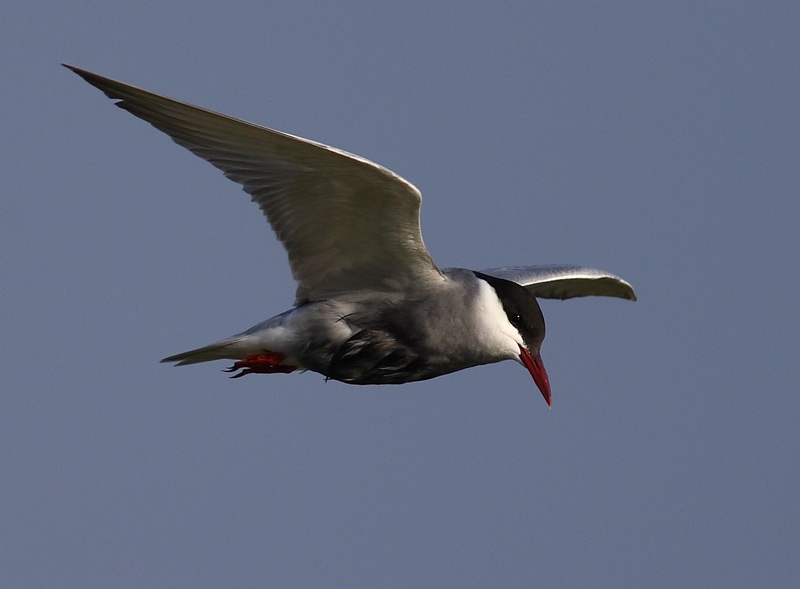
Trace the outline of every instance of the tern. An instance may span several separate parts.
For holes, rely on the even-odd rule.
[[[298,284],[294,307],[227,339],[162,359],[180,366],[221,359],[235,360],[229,369],[234,378],[254,373],[290,373],[296,370],[312,370],[327,378],[353,384],[398,384],[431,378],[479,365],[514,359],[527,369],[550,407],[552,388],[539,352],[545,335],[545,322],[536,297],[563,299],[585,296],[609,296],[637,300],[630,284],[617,276],[597,269],[561,265],[504,267],[477,271],[459,268],[439,269],[423,243],[419,220],[421,193],[415,186],[393,172],[362,157],[326,145],[239,120],[64,64],[114,101],[116,105],[147,122],[239,183],[261,210],[287,252],[292,274]]]

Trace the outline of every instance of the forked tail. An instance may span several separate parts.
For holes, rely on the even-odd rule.
[[[175,363],[176,366],[181,366],[205,362],[222,359],[230,359],[237,360],[245,358],[251,353],[246,348],[243,341],[245,338],[241,336],[236,336],[202,347],[167,357],[161,360],[162,363]]]

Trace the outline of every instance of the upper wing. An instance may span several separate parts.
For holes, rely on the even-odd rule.
[[[241,184],[259,206],[287,251],[293,276],[298,281],[297,300],[315,299],[335,293],[365,289],[392,291],[443,280],[441,273],[431,258],[423,242],[419,222],[421,195],[417,188],[391,171],[363,158],[328,146],[262,127],[168,98],[70,66],[66,66],[115,101],[117,105],[166,133],[176,142],[223,171],[225,176]]]
[[[540,266],[519,266],[490,269],[481,271],[491,276],[508,280],[524,286],[537,297],[563,299],[586,296],[611,296],[635,301],[636,297],[632,287],[629,283],[614,275],[600,270],[575,266],[550,265]]]

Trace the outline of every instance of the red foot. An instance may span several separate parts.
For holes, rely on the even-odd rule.
[[[273,352],[266,352],[249,356],[243,360],[237,361],[230,367],[223,370],[226,372],[234,372],[242,368],[242,371],[229,378],[238,378],[250,374],[261,373],[265,374],[280,373],[290,373],[297,369],[293,366],[283,365],[279,364],[285,359],[285,355]]]

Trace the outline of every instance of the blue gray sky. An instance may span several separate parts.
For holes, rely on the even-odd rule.
[[[799,378],[800,138],[800,9],[796,2],[544,3],[379,3],[43,2],[7,2],[0,11],[0,133],[0,357],[0,581],[7,586],[555,587],[800,586]],[[542,351],[553,387],[553,410],[548,410],[526,370],[512,362],[480,367],[426,382],[388,387],[349,387],[312,373],[227,379],[217,363],[178,369],[157,363],[162,357],[233,334],[291,306],[294,290],[284,253],[257,209],[236,185],[58,65],[62,61],[231,115],[352,151],[391,168],[421,188],[424,241],[440,266],[484,267],[573,262],[612,271],[633,283],[640,301],[593,299],[542,302],[549,330]]]

